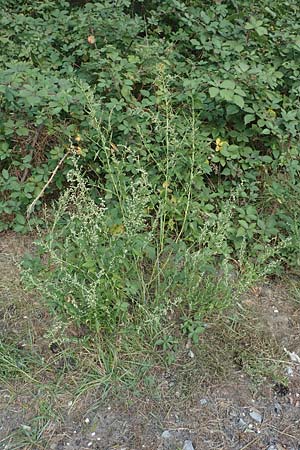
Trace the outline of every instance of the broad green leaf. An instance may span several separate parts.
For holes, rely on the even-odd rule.
[[[234,90],[236,85],[234,81],[230,80],[225,80],[221,83],[221,87],[225,89]]]
[[[246,114],[244,117],[244,121],[245,125],[246,125],[251,122],[255,120],[255,115],[253,114]]]
[[[219,95],[220,90],[218,88],[214,87],[210,87],[209,89],[209,93],[211,98],[215,98],[218,94]]]
[[[15,218],[15,219],[18,224],[24,225],[26,222],[25,217],[23,215],[19,214],[17,214]]]
[[[221,89],[220,92],[220,96],[226,100],[228,101],[232,101],[234,98],[234,92],[233,90],[225,89]]]
[[[7,169],[3,169],[2,171],[2,175],[5,180],[8,180],[9,178],[9,173]]]
[[[259,28],[258,26],[255,30],[259,36],[262,36],[267,34],[268,32],[268,30],[264,27],[259,26]]]
[[[244,106],[244,101],[243,97],[242,97],[238,95],[234,95],[233,100],[234,103],[241,108],[245,107]]]

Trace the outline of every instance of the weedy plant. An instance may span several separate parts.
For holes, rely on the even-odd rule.
[[[156,118],[156,132],[164,136],[160,144],[165,148],[166,157],[163,167],[160,160],[155,164],[157,173],[164,171],[164,182],[161,187],[150,181],[147,167],[143,167],[136,152],[129,148],[118,149],[113,143],[109,131],[103,129],[97,117],[92,96],[87,101],[90,107],[90,122],[94,132],[92,140],[98,147],[97,159],[105,169],[107,180],[103,188],[85,177],[80,168],[80,157],[72,157],[73,168],[68,175],[69,187],[65,189],[54,208],[45,213],[45,227],[37,244],[40,256],[23,261],[23,277],[27,285],[38,289],[57,315],[70,317],[79,324],[85,324],[95,333],[115,341],[120,346],[120,334],[128,347],[128,335],[134,340],[159,352],[171,354],[171,361],[178,348],[178,336],[182,334],[196,343],[200,335],[205,329],[205,318],[211,313],[226,307],[251,284],[274,269],[277,248],[273,246],[260,254],[260,260],[245,263],[246,241],[233,257],[229,237],[236,206],[236,199],[234,195],[223,206],[219,214],[208,214],[202,218],[202,226],[197,225],[197,238],[192,241],[188,231],[193,225],[193,202],[192,189],[194,177],[202,168],[195,165],[196,138],[195,115],[191,115],[190,124],[180,142],[180,147],[189,149],[190,158],[188,182],[184,186],[185,195],[180,199],[184,214],[178,218],[178,211],[170,207],[176,194],[173,190],[174,176],[179,145],[176,140],[177,132],[172,125],[173,112],[168,107],[168,96],[164,105],[164,115]],[[145,144],[144,152],[152,153]],[[130,174],[125,161],[130,161]],[[204,142],[203,153],[207,149]]]

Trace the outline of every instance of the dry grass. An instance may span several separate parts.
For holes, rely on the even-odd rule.
[[[10,448],[32,450],[48,448],[50,444],[66,437],[72,422],[80,421],[86,412],[93,413],[108,401],[120,415],[131,414],[137,428],[143,430],[143,419],[152,423],[152,438],[147,427],[143,431],[150,442],[160,430],[168,426],[178,427],[170,411],[179,411],[188,418],[192,413],[190,428],[196,427],[197,403],[202,395],[210,397],[214,403],[198,431],[194,431],[195,441],[200,443],[206,434],[215,433],[215,438],[207,448],[217,448],[216,440],[223,441],[223,449],[229,448],[228,439],[222,430],[234,405],[251,402],[250,397],[274,385],[287,386],[296,394],[298,378],[293,378],[294,389],[286,374],[286,368],[290,363],[283,347],[296,352],[300,351],[299,289],[294,281],[292,297],[280,283],[260,287],[246,295],[233,310],[207,319],[207,327],[198,344],[193,344],[186,339],[180,343],[176,350],[176,360],[171,365],[166,362],[167,355],[149,348],[149,354],[144,355],[145,349],[141,342],[135,344],[135,355],[128,342],[128,354],[125,340],[120,348],[111,345],[110,351],[101,347],[103,343],[102,339],[93,340],[84,327],[79,328],[67,323],[64,328],[56,327],[51,316],[40,299],[23,291],[20,281],[18,262],[25,250],[32,250],[32,237],[17,236],[12,233],[3,233],[0,246],[0,314],[1,342],[0,399],[0,446],[5,443]],[[233,395],[237,384],[244,389],[244,398]],[[284,433],[294,435],[294,429],[284,431],[279,426],[277,435]],[[251,443],[246,448],[259,448],[257,438]],[[270,423],[268,430],[279,425]],[[179,433],[181,437],[187,432],[183,429]],[[223,401],[227,394],[228,403]],[[136,441],[143,442],[140,436]]]

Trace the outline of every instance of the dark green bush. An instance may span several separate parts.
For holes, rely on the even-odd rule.
[[[1,171],[0,190],[2,197],[0,204],[1,229],[11,228],[20,231],[39,220],[35,215],[26,221],[26,209],[37,196],[78,134],[82,137],[76,151],[81,155],[81,166],[112,208],[116,204],[105,154],[91,124],[91,113],[110,137],[118,164],[112,169],[122,174],[121,184],[125,194],[136,174],[136,159],[132,157],[132,149],[149,176],[154,187],[153,205],[157,204],[163,186],[167,183],[169,200],[166,214],[170,234],[176,235],[183,225],[186,240],[195,240],[199,228],[208,217],[218,213],[222,205],[235,191],[239,192],[229,237],[233,247],[239,248],[245,239],[257,250],[265,242],[277,241],[286,236],[296,237],[299,203],[299,93],[300,12],[297,1],[245,1],[217,2],[192,0],[160,2],[156,0],[143,1],[111,0],[85,2],[45,1],[5,2],[1,19],[0,91],[2,116],[0,145]],[[46,199],[54,196],[65,186],[66,175],[72,166],[71,160],[67,158],[46,191]],[[285,257],[297,260],[297,244],[293,241]],[[168,129],[167,138],[156,125],[158,121],[166,121]],[[186,131],[192,120],[196,131],[186,140]],[[172,157],[172,162],[166,170],[166,149]],[[113,218],[117,225],[121,219],[116,206]],[[189,215],[183,219],[188,198]],[[192,172],[192,191],[187,190]]]

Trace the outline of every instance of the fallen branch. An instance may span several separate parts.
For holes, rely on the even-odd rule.
[[[59,162],[53,171],[49,179],[41,191],[31,204],[28,206],[27,210],[27,214],[26,216],[28,220],[35,206],[38,201],[43,195],[48,186],[50,185],[57,172],[63,163],[66,158],[70,153],[70,151],[68,151]]]

